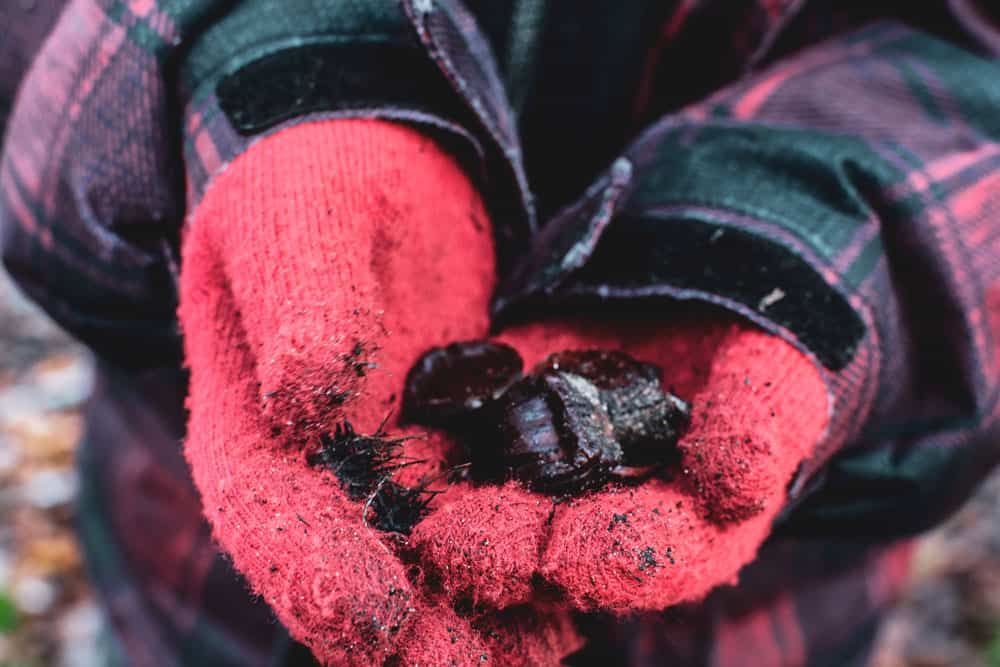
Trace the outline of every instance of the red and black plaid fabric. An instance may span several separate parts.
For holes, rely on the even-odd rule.
[[[51,28],[64,4],[65,0],[42,0],[28,3],[23,2],[5,3],[0,6],[0,25],[5,27],[4,39],[0,43],[0,135],[2,135],[18,85],[24,73],[30,65],[45,36]]]
[[[774,537],[736,589],[716,593],[704,605],[619,625],[592,618],[593,651],[620,651],[638,665],[672,654],[678,663],[732,665],[734,652],[773,657],[773,664],[843,664],[862,659],[877,616],[899,577],[889,544],[939,520],[960,503],[997,460],[1000,196],[1000,34],[996,12],[976,1],[683,0],[592,5],[541,0],[503,3],[449,0],[326,2],[318,0],[69,0],[23,80],[9,119],[0,167],[0,226],[5,264],[26,291],[106,360],[82,458],[86,481],[81,525],[90,563],[131,655],[165,664],[286,664],[295,650],[212,546],[179,453],[183,414],[174,281],[178,232],[211,178],[262,134],[315,118],[373,115],[419,126],[456,154],[481,188],[496,223],[503,282],[494,306],[497,323],[523,318],[540,309],[667,308],[678,300],[699,300],[733,310],[793,342],[822,363],[833,406],[832,425],[816,456],[800,473]],[[26,61],[49,24],[42,20],[11,47]],[[801,563],[840,544],[836,562],[800,577]],[[12,66],[0,94],[10,95],[24,68]],[[851,608],[850,619],[828,611]]]

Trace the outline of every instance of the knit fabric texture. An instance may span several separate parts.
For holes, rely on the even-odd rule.
[[[422,437],[405,442],[405,457],[419,461],[398,478],[407,484],[438,475],[456,461],[458,450],[444,434],[396,427],[403,378],[416,357],[430,346],[486,336],[488,300],[495,282],[492,231],[479,196],[452,158],[416,131],[380,121],[344,120],[300,124],[260,140],[214,181],[190,222],[184,243],[180,312],[191,379],[186,453],[217,541],[292,633],[327,664],[379,664],[390,658],[409,664],[464,664],[486,658],[498,664],[554,664],[581,645],[569,615],[576,610],[598,610],[621,614],[700,599],[753,558],[783,502],[787,483],[827,426],[827,395],[814,362],[780,339],[720,313],[680,315],[674,321],[567,319],[520,325],[499,336],[520,351],[529,366],[556,349],[615,348],[664,367],[664,382],[693,401],[693,425],[681,443],[683,458],[676,479],[606,490],[561,501],[529,492],[512,482],[500,487],[438,482],[441,492],[410,538],[378,531],[366,523],[364,502],[350,501],[333,475],[305,463],[319,436],[347,419],[359,432],[373,433],[388,415],[391,432]]]

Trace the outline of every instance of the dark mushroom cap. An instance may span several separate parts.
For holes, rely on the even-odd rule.
[[[597,389],[586,379],[566,373],[550,372],[520,380],[502,397],[497,409],[500,421],[499,462],[503,469],[535,490],[553,493],[571,493],[599,486],[607,479],[609,471],[622,462],[622,450],[615,438],[609,416],[600,401]]]
[[[690,407],[679,398],[663,391],[660,382],[661,369],[656,365],[640,361],[622,352],[613,350],[577,350],[553,353],[537,367],[535,371],[556,370],[583,376],[600,390],[600,399],[607,410],[614,428],[615,437],[621,444],[629,465],[647,465],[670,460],[677,441],[687,427],[690,417]]]
[[[466,449],[470,457],[470,476],[480,482],[500,482],[514,477],[536,491],[562,495],[598,488],[611,479],[639,482],[654,470],[677,459],[676,443],[688,423],[690,411],[686,403],[660,388],[660,367],[639,361],[622,352],[610,350],[573,350],[551,354],[526,377],[521,377],[523,361],[512,347],[487,341],[470,341],[432,349],[422,355],[407,376],[403,405],[405,417],[416,422],[446,428]]]
[[[565,372],[584,377],[601,390],[611,390],[641,382],[655,382],[658,386],[661,370],[657,365],[639,361],[623,352],[615,350],[569,350],[551,354],[536,367],[535,372],[543,372],[549,370]]]
[[[470,341],[433,348],[419,358],[407,375],[403,399],[403,417],[416,422],[435,425],[442,425],[475,412],[500,397],[507,388],[520,377],[523,362],[518,352],[508,345],[486,341]]]
[[[658,385],[654,386],[638,384],[612,391],[602,392],[602,396],[614,426],[616,438],[621,442],[627,462],[631,465],[647,465],[671,460],[676,453],[676,444],[688,427],[690,420],[690,408],[688,404],[672,394],[663,392]]]

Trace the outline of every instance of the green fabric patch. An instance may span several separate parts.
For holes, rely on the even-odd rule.
[[[865,442],[899,443],[897,447],[850,448],[838,454],[829,464],[821,487],[795,508],[781,524],[780,533],[803,536],[839,534],[882,541],[915,535],[937,524],[961,506],[984,471],[992,468],[1000,457],[996,447],[988,446],[955,447],[936,441],[932,433],[939,433],[942,440],[978,422],[980,415],[896,425],[894,435],[886,430],[868,437]],[[905,447],[907,441],[920,445]]]
[[[876,155],[862,140],[851,137],[805,130],[752,125],[709,125],[704,127],[682,126],[675,129],[660,143],[656,156],[629,202],[629,207],[641,209],[677,205],[697,205],[724,209],[778,226],[792,234],[823,259],[831,260],[848,244],[862,224],[868,224],[872,214],[863,194],[873,181],[883,187],[901,180],[902,174]]]
[[[902,58],[892,58],[888,61],[898,69],[903,80],[907,85],[914,98],[930,119],[940,124],[947,122],[947,116],[934,97],[923,78],[915,71],[912,65]]]
[[[917,32],[892,44],[893,50],[911,55],[929,71],[935,74],[941,87],[959,111],[959,115],[974,128],[995,140],[1000,140],[1000,114],[996,113],[1000,105],[1000,70],[996,63],[984,59],[942,41],[931,39]]]

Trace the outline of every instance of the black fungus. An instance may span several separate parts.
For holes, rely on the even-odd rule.
[[[433,494],[420,487],[414,488],[404,486],[388,480],[382,483],[369,497],[366,504],[366,519],[371,525],[380,530],[408,535],[412,529],[426,514]]]
[[[306,458],[310,465],[327,469],[334,473],[347,496],[353,500],[366,500],[365,520],[381,530],[408,534],[412,528],[425,514],[432,494],[423,488],[408,488],[391,481],[393,472],[414,462],[404,459],[401,446],[407,438],[387,438],[383,424],[373,435],[358,434],[349,422],[345,421],[331,434],[323,434],[320,438],[320,448]]]
[[[388,439],[382,427],[372,435],[357,434],[349,422],[345,421],[337,426],[334,433],[320,435],[320,448],[306,458],[310,465],[323,467],[332,471],[349,497],[355,500],[366,497],[374,491],[378,484],[402,464],[401,446],[405,439]]]

